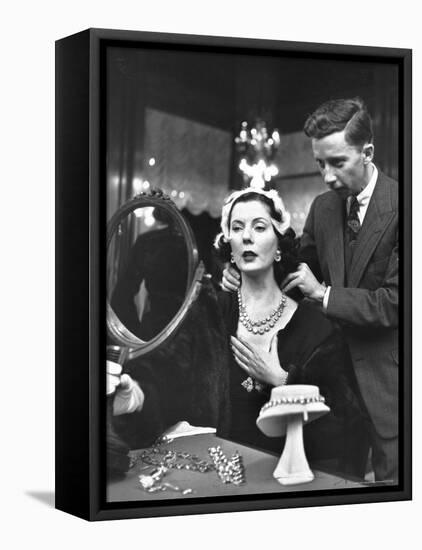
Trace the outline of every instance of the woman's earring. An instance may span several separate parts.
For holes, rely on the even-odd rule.
[[[232,252],[231,254],[230,261],[233,265],[235,262],[234,257]]]
[[[282,261],[281,260],[281,251],[278,249],[277,249],[275,257],[275,261],[278,262]]]

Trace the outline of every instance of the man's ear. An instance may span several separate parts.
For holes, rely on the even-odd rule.
[[[364,157],[364,164],[368,164],[373,161],[374,153],[374,145],[371,143],[367,143],[363,146],[362,153]]]

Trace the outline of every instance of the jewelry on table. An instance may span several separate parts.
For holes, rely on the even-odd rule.
[[[139,482],[143,490],[150,493],[154,492],[172,490],[180,493],[184,495],[192,494],[194,491],[190,488],[183,489],[177,486],[167,482],[160,482],[168,471],[168,469],[164,467],[159,467],[151,472],[149,475],[142,474],[138,476]]]
[[[224,483],[232,483],[236,485],[240,485],[246,482],[245,473],[242,456],[237,451],[233,454],[230,460],[227,457],[223,452],[221,446],[209,447],[208,452],[214,464],[214,467],[220,479]]]
[[[213,464],[202,459],[196,455],[190,453],[171,450],[163,448],[161,441],[150,448],[143,451],[136,457],[132,464],[133,465],[140,460],[146,464],[153,466],[164,467],[168,469],[172,469],[196,471],[201,473],[205,473],[214,469]]]
[[[286,296],[282,293],[280,302],[278,306],[270,315],[263,319],[254,322],[249,316],[246,310],[246,307],[242,299],[240,289],[237,292],[239,308],[239,319],[242,325],[250,332],[261,335],[273,328],[282,315],[286,304]]]
[[[245,471],[241,455],[236,451],[229,461],[220,446],[208,448],[212,463],[202,459],[195,454],[168,449],[163,446],[173,440],[163,436],[157,440],[152,447],[142,451],[137,456],[132,457],[131,468],[140,463],[145,464],[140,469],[155,467],[149,474],[140,474],[138,478],[142,490],[150,493],[171,490],[186,495],[194,493],[192,488],[183,489],[178,486],[162,480],[172,469],[194,471],[200,473],[207,473],[215,469],[222,483],[232,483],[239,486],[245,482]]]
[[[196,471],[202,474],[214,469],[213,464],[198,457],[197,455],[185,452],[173,451],[163,447],[166,443],[170,443],[172,439],[165,436],[158,439],[151,448],[142,451],[139,455],[132,457],[131,468],[140,462],[146,465],[140,469],[144,469],[153,466],[157,466],[154,470],[148,474],[140,474],[138,477],[141,488],[148,493],[160,492],[169,490],[179,492],[183,495],[188,495],[196,492],[191,488],[183,488],[168,482],[162,481],[165,475],[172,469]]]
[[[152,492],[150,490],[157,486],[158,482],[162,479],[167,471],[167,468],[161,467],[154,470],[148,475],[139,475],[139,481],[141,485],[142,489],[147,490],[145,491]]]

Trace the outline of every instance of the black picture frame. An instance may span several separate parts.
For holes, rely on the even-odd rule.
[[[57,41],[56,46],[56,508],[88,520],[99,520],[223,512],[249,510],[408,500],[412,498],[411,429],[411,262],[412,60],[411,50],[402,49],[186,35],[98,29],[90,29]],[[400,398],[401,477],[398,486],[372,486],[353,491],[298,492],[281,498],[265,495],[250,495],[246,498],[212,498],[150,503],[106,503],[104,494],[105,466],[105,398],[102,390],[105,386],[105,374],[102,366],[105,361],[105,284],[104,280],[106,223],[104,181],[105,121],[102,115],[104,107],[104,52],[111,44],[140,48],[163,47],[176,50],[213,51],[233,53],[247,52],[254,55],[285,53],[302,59],[311,56],[327,59],[366,61],[397,64],[399,74],[399,166],[401,227],[400,242],[401,257]]]

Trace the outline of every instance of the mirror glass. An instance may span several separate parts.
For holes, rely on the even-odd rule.
[[[190,283],[188,243],[183,232],[182,224],[174,213],[159,205],[141,206],[121,217],[109,238],[107,254],[107,297],[110,305],[118,319],[131,333],[144,342],[149,342],[165,329],[183,305]]]

